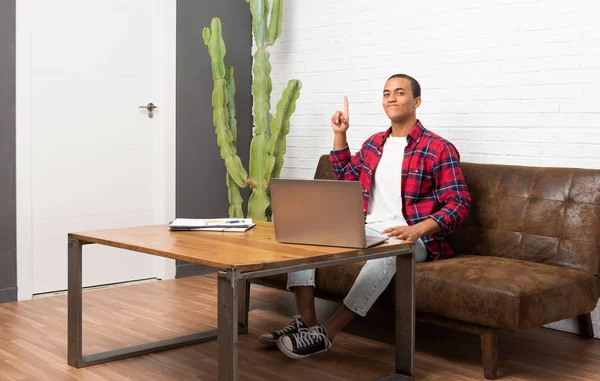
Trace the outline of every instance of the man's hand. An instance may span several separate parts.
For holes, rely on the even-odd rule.
[[[344,107],[343,111],[336,111],[331,118],[331,122],[334,133],[344,133],[348,130],[349,126],[348,98],[344,95]]]
[[[421,229],[416,225],[412,226],[397,226],[383,230],[382,233],[394,238],[415,242],[422,237]]]
[[[415,242],[422,237],[428,235],[441,231],[436,222],[433,219],[429,218],[421,222],[412,226],[398,226],[386,229],[382,231],[383,234],[387,234],[388,236],[410,241]]]

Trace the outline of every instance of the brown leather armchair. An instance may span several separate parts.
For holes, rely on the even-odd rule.
[[[578,316],[582,336],[589,339],[594,336],[590,314],[596,307],[600,293],[600,170],[564,168],[549,168],[463,163],[461,167],[472,198],[470,217],[450,238],[450,245],[459,256],[443,261],[418,263],[416,281],[416,307],[419,320],[481,335],[484,376],[489,379],[497,378],[497,331],[502,330],[516,332],[564,319]],[[316,295],[327,299],[341,301],[350,289],[363,264],[363,263],[318,269],[316,279]],[[334,179],[328,155],[322,155],[315,174],[316,179]],[[255,283],[285,289],[286,280],[284,276],[255,279]],[[384,305],[393,308],[393,292],[385,292],[382,296]]]

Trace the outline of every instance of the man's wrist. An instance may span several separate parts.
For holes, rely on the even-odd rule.
[[[334,132],[334,145],[333,147],[335,151],[340,150],[346,147],[347,145],[346,132]]]
[[[415,225],[416,230],[419,237],[420,238],[426,235],[426,228],[424,225],[424,221],[421,222]]]
[[[427,235],[430,235],[439,231],[441,231],[440,230],[439,226],[435,220],[431,218],[428,218],[423,221],[415,225],[416,228],[420,238]]]

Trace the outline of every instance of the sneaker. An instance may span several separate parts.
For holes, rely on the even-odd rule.
[[[325,328],[319,325],[309,328],[301,328],[295,333],[284,335],[277,342],[279,350],[292,359],[299,359],[313,355],[328,350],[332,345],[331,341],[328,338]]]
[[[272,333],[262,334],[259,338],[259,342],[264,345],[269,346],[276,347],[278,339],[283,336],[289,334],[296,333],[300,328],[309,328],[303,321],[301,315],[296,315],[292,321],[285,327],[277,331],[271,332]]]

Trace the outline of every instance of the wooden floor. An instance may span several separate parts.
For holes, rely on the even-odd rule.
[[[215,341],[82,369],[72,369],[66,364],[67,306],[66,294],[23,302],[0,304],[0,380],[108,380],[112,381],[139,380],[217,380],[217,345]],[[331,351],[303,360],[290,360],[276,350],[265,349],[256,341],[259,333],[278,329],[287,323],[295,310],[292,294],[276,290],[253,287],[251,295],[250,333],[241,336],[239,345],[240,379],[261,381],[370,380],[389,374],[393,369],[393,333],[390,317],[385,317],[383,324],[373,324],[374,311],[365,319],[355,320],[346,333],[338,335]],[[209,276],[163,281],[84,292],[84,355],[216,328],[216,277]],[[582,340],[577,335],[540,328],[519,334],[504,334],[500,336],[500,361],[501,381],[534,380],[600,380],[600,340]],[[416,380],[483,380],[478,337],[431,326],[417,324]],[[318,305],[320,318],[327,316],[336,305],[321,301]]]

